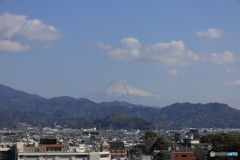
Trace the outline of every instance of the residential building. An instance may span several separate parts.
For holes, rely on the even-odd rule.
[[[32,145],[27,145],[22,142],[17,142],[17,152],[16,152],[18,160],[60,160],[58,159],[65,160],[109,160],[111,159],[110,152],[108,151],[101,151],[103,152],[96,151],[92,151],[80,149],[80,150],[67,147],[63,145],[58,141],[55,139],[45,139],[40,141],[40,144],[36,143]]]
[[[125,158],[126,156],[126,152],[125,147],[123,142],[109,142],[111,155],[112,160],[114,158]]]
[[[173,151],[162,150],[158,150],[160,151],[155,151],[152,157],[152,160],[196,160],[196,157],[194,156],[194,152],[188,151],[190,152],[183,152],[177,151],[171,150]]]

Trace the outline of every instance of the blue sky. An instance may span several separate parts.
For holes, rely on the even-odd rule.
[[[90,1],[77,0],[69,1],[45,1],[17,0],[7,1],[1,0],[0,8],[0,83],[25,92],[32,93],[48,98],[60,96],[70,96],[79,98],[96,90],[115,79],[123,79],[144,90],[162,96],[160,100],[145,105],[156,105],[162,107],[177,102],[206,103],[213,102],[227,103],[232,107],[240,109],[240,53],[239,49],[240,35],[240,1],[234,0],[227,1],[223,0],[209,0],[194,1],[190,0],[148,1],[139,0],[125,1],[94,0]]]

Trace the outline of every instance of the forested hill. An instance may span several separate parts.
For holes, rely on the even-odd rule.
[[[201,104],[183,103],[177,103],[161,108],[150,107],[142,105],[136,105],[125,102],[121,102],[117,101],[111,102],[96,103],[90,100],[83,98],[78,99],[66,96],[62,97],[57,97],[49,99],[43,98],[37,95],[30,94],[20,91],[18,91],[4,85],[0,85],[0,109],[2,113],[6,113],[6,115],[13,113],[22,113],[20,114],[30,118],[34,115],[41,115],[43,119],[44,116],[49,118],[54,117],[58,118],[59,120],[63,118],[71,118],[75,119],[82,118],[91,118],[89,117],[102,118],[108,116],[113,113],[120,113],[126,116],[131,117],[137,116],[152,122],[164,125],[180,127],[240,127],[240,123],[237,122],[240,118],[240,111],[230,107],[226,104],[216,103]],[[23,119],[15,119],[15,121],[20,121]]]

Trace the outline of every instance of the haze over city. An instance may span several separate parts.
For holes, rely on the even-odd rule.
[[[177,0],[171,1],[109,1],[105,0],[99,1],[32,1],[28,0],[20,1],[15,0],[9,1],[1,0],[0,8],[0,84],[47,98],[61,96],[82,97],[95,91],[116,79],[122,79],[143,90],[161,96],[156,101],[146,102],[145,105],[153,105],[162,107],[178,102],[203,103],[216,102],[225,103],[232,107],[240,109],[240,55],[239,51],[240,33],[240,24],[239,20],[240,12],[240,2],[236,0],[226,1],[222,0],[206,1]]]

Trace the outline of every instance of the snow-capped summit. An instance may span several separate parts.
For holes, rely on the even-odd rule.
[[[161,97],[156,94],[152,94],[146,91],[140,89],[134,86],[130,85],[127,81],[119,79],[113,81],[107,85],[96,92],[96,94],[104,94],[108,96],[132,96],[139,97],[137,96],[150,97]]]
[[[124,101],[130,103],[148,105],[154,105],[154,106],[158,105],[160,100],[163,98],[159,96],[160,95],[150,93],[146,91],[140,89],[132,85],[130,85],[127,81],[119,79],[118,79],[111,82],[105,86],[100,89],[96,91],[91,94],[84,96],[84,97],[99,103],[101,102]]]
[[[161,97],[156,94],[153,94],[146,91],[140,89],[134,86],[129,84],[127,81],[119,79],[118,79],[111,82],[105,86],[91,94],[87,96],[88,98],[93,99],[99,99],[100,101],[119,100],[129,100],[125,98],[137,98],[152,97],[159,98]]]

